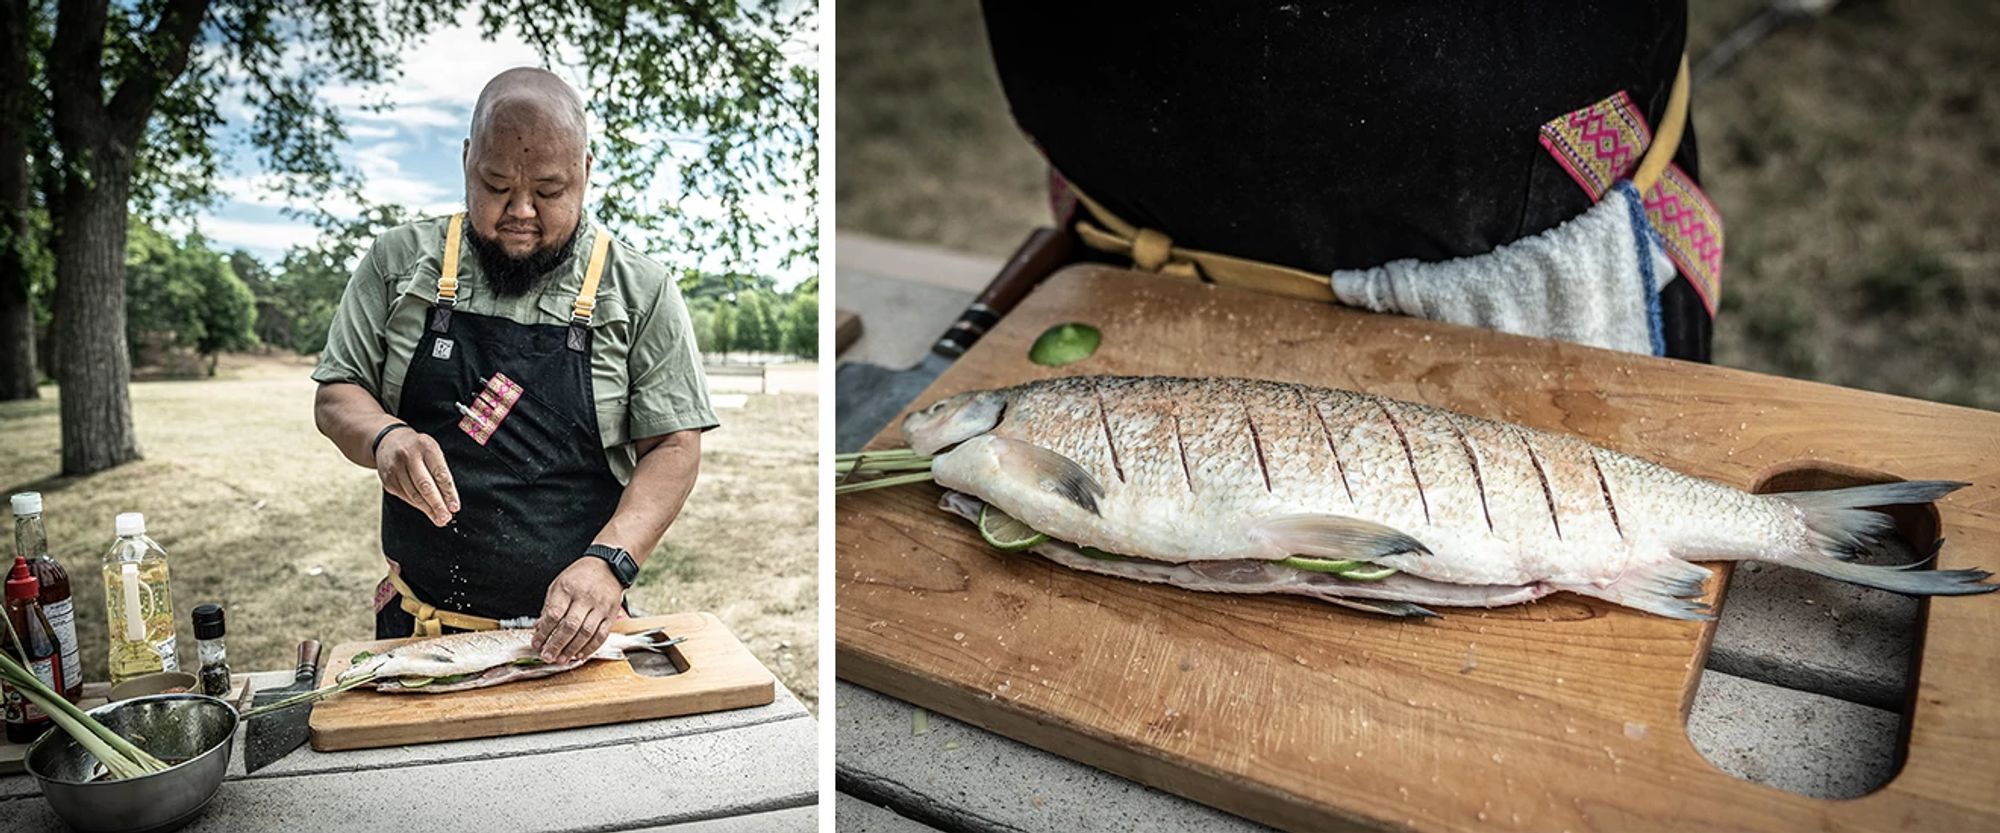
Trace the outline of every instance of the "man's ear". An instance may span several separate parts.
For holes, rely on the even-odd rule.
[[[469,137],[462,141],[461,165],[466,174],[469,175],[469,164],[470,140]]]
[[[586,155],[584,175],[584,185],[587,186],[594,163],[594,154],[587,151]]]

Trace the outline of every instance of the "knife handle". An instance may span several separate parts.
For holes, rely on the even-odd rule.
[[[321,644],[318,640],[309,638],[301,642],[298,647],[298,659],[295,669],[295,677],[316,677],[320,662]]]
[[[1074,249],[1074,238],[1068,230],[1041,226],[1033,231],[1001,269],[994,279],[933,346],[931,352],[955,359],[968,349],[1048,275],[1071,260]]]

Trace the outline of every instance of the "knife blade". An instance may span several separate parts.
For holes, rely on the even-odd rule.
[[[301,704],[250,718],[245,741],[245,774],[253,773],[291,753],[308,739],[312,703]],[[253,698],[253,707],[265,705],[316,689],[321,657],[321,643],[314,638],[300,642],[293,682],[285,687],[257,691]]]
[[[1040,282],[1072,259],[1074,236],[1066,230],[1043,227],[1032,232],[973,303],[966,308],[921,361],[911,368],[894,370],[870,363],[844,363],[836,372],[836,452],[857,451],[1007,313]]]

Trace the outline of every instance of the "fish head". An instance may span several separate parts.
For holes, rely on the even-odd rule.
[[[1007,405],[1007,397],[999,391],[981,390],[960,393],[935,402],[923,409],[909,414],[903,422],[903,435],[913,449],[923,454],[932,454],[990,431],[998,425]]]

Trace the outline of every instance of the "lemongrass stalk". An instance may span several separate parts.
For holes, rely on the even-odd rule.
[[[60,709],[52,709],[39,694],[32,694],[28,697],[47,713],[55,723],[105,766],[114,778],[132,778],[168,769],[165,763],[142,751],[143,758],[126,755],[91,727],[107,730],[93,719],[88,725]]]
[[[889,472],[929,470],[933,464],[932,460],[927,458],[885,461],[870,460],[863,463],[836,463],[835,472],[844,474],[854,472]]]
[[[17,663],[10,657],[0,654],[0,674],[27,696],[39,695],[37,705],[54,718],[61,714],[87,731],[94,732],[106,743],[125,757],[139,765],[153,771],[165,768],[165,764],[127,739],[104,726],[44,683],[26,667]],[[72,731],[72,736],[83,742],[82,738]]]
[[[310,702],[314,702],[374,681],[378,675],[366,674],[356,678],[292,696],[241,712],[238,717],[245,719]]]
[[[865,458],[890,459],[904,458],[916,456],[930,456],[921,454],[910,448],[894,448],[888,449],[835,454],[835,462],[850,461]]]
[[[928,471],[911,474],[898,475],[846,483],[836,486],[835,493],[838,495],[908,484],[928,482],[933,480],[932,474]]]

